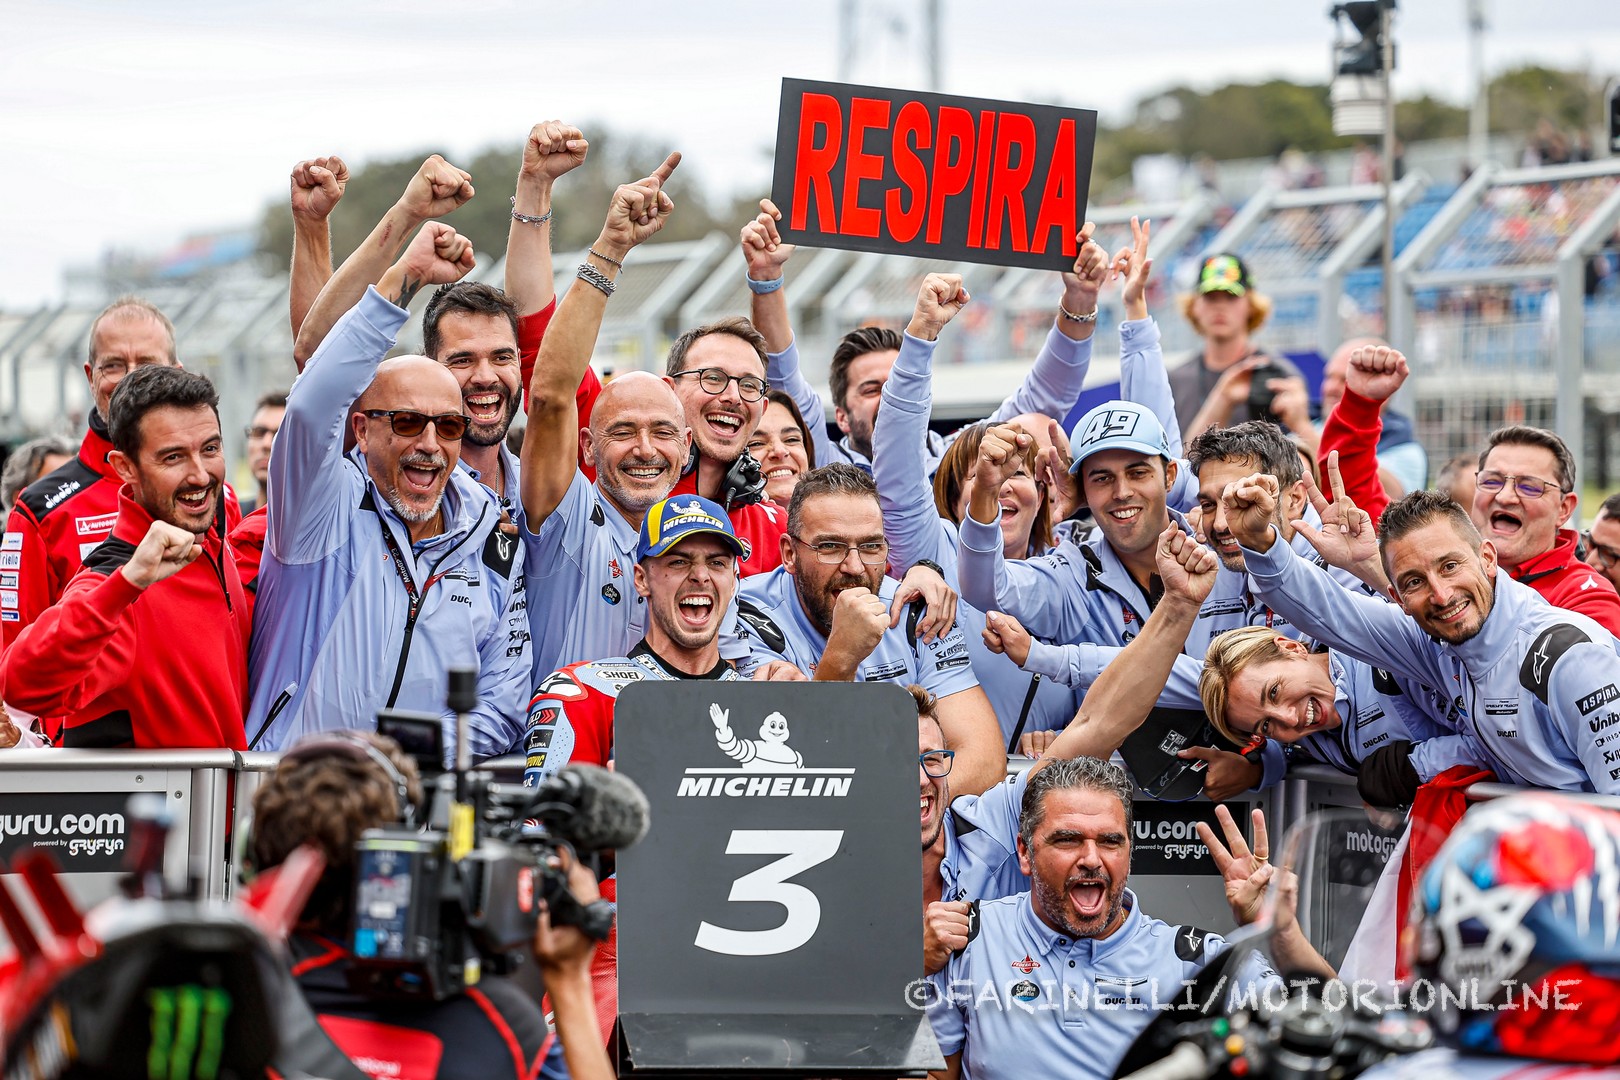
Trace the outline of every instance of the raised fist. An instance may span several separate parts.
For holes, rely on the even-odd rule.
[[[1408,362],[1402,353],[1388,346],[1362,346],[1352,351],[1345,377],[1347,387],[1368,400],[1385,401],[1396,392],[1410,375]]]
[[[984,433],[979,449],[973,481],[975,486],[988,485],[988,490],[998,492],[1004,483],[1014,477],[1024,465],[1024,454],[1033,441],[1033,437],[1025,432],[1016,424],[1000,424],[990,428]]]
[[[949,323],[970,299],[961,275],[929,273],[922,283],[912,318],[906,332],[924,340],[935,340],[940,330]]]
[[[1270,545],[1269,532],[1277,519],[1279,485],[1275,477],[1265,473],[1256,473],[1227,485],[1222,494],[1222,510],[1228,530],[1242,546],[1258,551],[1267,550]]]
[[[398,203],[402,209],[417,219],[426,220],[441,217],[451,212],[473,197],[474,191],[470,174],[451,165],[442,156],[434,154],[424,161],[407,185]]]
[[[399,265],[406,278],[419,286],[430,284],[444,284],[458,281],[476,265],[470,241],[452,227],[442,222],[430,221],[415,236],[399,260]]]
[[[1220,564],[1213,552],[1201,545],[1173,520],[1159,536],[1155,555],[1156,567],[1164,585],[1166,594],[1181,597],[1200,607],[1209,595],[1217,576]]]
[[[340,157],[332,156],[300,161],[293,169],[290,177],[291,191],[291,209],[295,219],[311,222],[324,221],[342,198],[349,178],[347,166]]]
[[[559,120],[551,120],[534,125],[529,134],[523,153],[520,179],[533,179],[552,181],[584,163],[588,152],[588,142],[579,128]]]
[[[864,587],[852,587],[841,592],[835,601],[827,651],[839,650],[854,668],[871,654],[889,628],[890,618],[888,609],[880,597]]]

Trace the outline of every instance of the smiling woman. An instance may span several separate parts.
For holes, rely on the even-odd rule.
[[[758,427],[749,441],[747,449],[760,465],[762,477],[766,483],[765,494],[770,501],[786,509],[799,478],[810,466],[815,457],[814,440],[797,405],[788,393],[772,389],[765,394],[766,409]]]

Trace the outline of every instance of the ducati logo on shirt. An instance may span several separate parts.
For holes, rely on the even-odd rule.
[[[1013,969],[1017,970],[1026,975],[1030,974],[1032,971],[1041,967],[1041,963],[1032,959],[1033,958],[1027,953],[1023,959],[1011,963],[1010,965]]]

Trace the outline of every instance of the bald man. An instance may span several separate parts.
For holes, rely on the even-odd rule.
[[[457,466],[469,424],[457,378],[444,366],[422,355],[385,359],[406,319],[408,303],[424,286],[457,281],[474,265],[469,243],[449,226],[430,221],[396,262],[327,335],[292,388],[270,467],[266,548],[258,581],[250,662],[251,694],[247,731],[250,749],[279,750],[312,730],[374,728],[377,709],[397,707],[455,717],[446,707],[449,669],[468,666],[477,671],[477,702],[469,716],[469,747],[476,758],[504,753],[519,742],[532,673],[521,541],[498,496]],[[445,724],[446,759],[454,747],[454,723]],[[353,450],[344,452],[345,431],[353,433]]]
[[[1386,401],[1379,410],[1382,425],[1377,448],[1377,458],[1381,479],[1391,499],[1398,499],[1401,495],[1427,486],[1428,462],[1425,450],[1415,438],[1413,420]],[[1328,361],[1323,372],[1321,405],[1319,415],[1323,424],[1343,397],[1350,354],[1362,346],[1387,346],[1387,342],[1374,336],[1349,339],[1341,344]],[[1323,446],[1320,453],[1324,459],[1329,449]]]
[[[604,386],[592,407],[588,426],[580,428],[575,391],[585,374],[620,265],[631,250],[660,230],[674,204],[662,188],[680,158],[673,154],[652,176],[617,188],[601,232],[576,283],[561,300],[541,346],[531,384],[520,471],[525,522],[523,534],[536,681],[573,663],[626,655],[647,632],[646,604],[631,584],[639,532],[649,508],[669,495],[690,455],[693,438],[679,398],[668,382],[644,371],[627,373]],[[735,636],[737,620],[729,611],[722,626],[722,656],[735,660],[748,654],[747,645]],[[576,462],[589,466],[598,477],[593,484]]]

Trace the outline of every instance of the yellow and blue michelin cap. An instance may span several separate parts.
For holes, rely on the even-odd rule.
[[[736,535],[728,515],[717,503],[694,494],[674,496],[654,504],[649,510],[643,523],[636,551],[636,561],[663,555],[682,540],[692,536],[706,534],[721,537],[739,557],[746,558],[747,554],[744,544]]]

